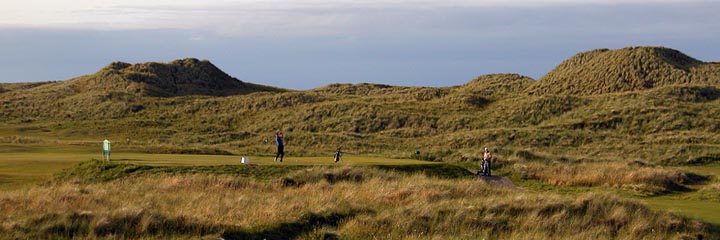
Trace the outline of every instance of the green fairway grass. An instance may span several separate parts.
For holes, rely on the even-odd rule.
[[[714,200],[702,199],[700,197],[701,192],[697,190],[703,186],[693,186],[694,190],[690,192],[650,198],[643,198],[642,201],[646,202],[648,205],[657,210],[670,211],[687,216],[701,219],[716,224],[720,224],[720,199],[715,198]],[[707,176],[710,176],[710,182],[717,182],[720,177],[720,164],[709,164],[711,165],[693,166],[684,166],[678,168],[691,172]]]
[[[81,162],[92,158],[92,154],[81,150],[75,147],[67,148],[55,148],[54,152],[50,148],[42,147],[33,147],[14,145],[2,145],[0,148],[0,190],[8,190],[28,187],[48,179],[55,173]]]
[[[241,164],[241,156],[213,155],[194,155],[172,154],[156,154],[134,153],[121,153],[113,155],[114,161],[126,163],[141,164],[160,166],[185,166],[208,165],[230,165]],[[343,157],[341,162],[334,163],[331,156],[325,157],[286,157],[283,162],[274,162],[272,157],[259,157],[249,156],[251,164],[267,165],[271,164],[280,165],[344,165],[348,164],[353,165],[403,165],[426,164],[433,164],[433,162],[405,159],[397,159],[373,157],[353,156]]]
[[[85,146],[33,146],[11,145],[0,145],[0,190],[11,190],[31,186],[49,179],[52,175],[83,161],[102,158],[101,153]],[[124,152],[119,150],[112,152],[111,161],[127,163],[160,166],[197,166],[220,165],[232,165],[241,164],[241,156],[215,155],[160,154],[155,154],[131,152]],[[332,156],[322,157],[298,157],[286,156],[283,162],[274,162],[272,157],[262,157],[248,156],[251,164],[266,165],[272,164],[277,165],[400,165],[433,164],[433,162],[405,159],[396,159],[377,157],[353,156],[344,156],[340,162],[334,164]]]
[[[720,163],[714,163],[716,164],[703,165],[693,166],[689,166],[679,167],[684,170],[685,170],[699,174],[706,175],[708,175],[715,178],[716,180],[720,180]]]
[[[674,196],[672,197],[659,197],[643,199],[651,208],[662,211],[668,211],[690,217],[701,219],[708,222],[716,224],[720,224],[720,205],[716,202],[687,199],[682,199]]]

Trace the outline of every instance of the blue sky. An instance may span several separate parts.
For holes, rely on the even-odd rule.
[[[3,0],[0,8],[0,82],[63,80],[94,72],[113,61],[138,62],[155,61],[164,62],[187,57],[207,59],[231,75],[245,81],[294,89],[310,89],[333,83],[351,83],[370,82],[397,85],[426,86],[447,86],[463,84],[476,76],[492,73],[518,73],[538,79],[562,61],[577,53],[598,48],[617,48],[642,45],[663,46],[674,48],[703,61],[720,61],[720,23],[717,19],[720,1],[695,0],[681,1],[674,0],[580,1],[559,0],[475,1],[377,0],[355,1],[303,0],[243,0],[239,1],[217,0],[194,1],[188,0],[86,0],[64,1],[38,0]]]

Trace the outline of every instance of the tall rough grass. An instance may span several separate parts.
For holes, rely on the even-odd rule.
[[[4,193],[0,198],[0,238],[185,238],[222,237],[228,239],[344,238],[351,239],[379,238],[384,239],[587,239],[661,239],[703,236],[710,239],[720,236],[714,227],[702,222],[665,213],[652,211],[642,204],[603,194],[587,194],[577,198],[547,193],[526,192],[490,187],[477,180],[435,178],[422,175],[409,175],[369,168],[314,168],[299,170],[275,181],[260,181],[229,176],[194,174],[135,176],[101,183],[81,184],[63,181],[50,185]],[[289,185],[280,179],[291,178],[304,184]]]
[[[517,163],[512,167],[525,179],[538,179],[557,186],[582,186],[586,187],[603,186],[620,188],[630,190],[641,195],[653,195],[675,191],[683,191],[688,189],[685,185],[698,183],[707,180],[707,177],[684,172],[680,170],[654,166],[641,162],[631,162],[630,164],[616,163],[588,163],[574,164],[554,163],[527,162],[523,163]]]

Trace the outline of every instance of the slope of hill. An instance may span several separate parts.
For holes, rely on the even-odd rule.
[[[199,98],[217,96],[243,95],[259,92],[282,92],[287,90],[243,82],[226,74],[208,61],[193,59],[183,59],[165,63],[150,63],[133,64],[114,62],[95,73],[60,82],[2,85],[3,89],[13,89],[0,96],[3,101],[2,109],[6,117],[19,118],[29,121],[36,119],[101,119],[126,117],[145,108],[144,103],[151,103],[156,101],[154,97],[188,97],[195,96]]]
[[[209,79],[213,76],[230,81],[218,70],[214,76],[201,69],[215,69],[208,63],[192,60],[179,60],[167,65],[152,63],[135,65],[114,63],[92,75],[55,83],[0,93],[0,131],[12,135],[85,139],[108,138],[133,140],[130,144],[143,148],[159,146],[198,149],[213,148],[243,154],[266,154],[273,146],[264,142],[277,130],[285,131],[291,155],[322,155],[340,145],[352,152],[406,157],[420,147],[429,159],[458,159],[462,156],[477,154],[481,146],[492,146],[503,151],[500,155],[515,156],[515,152],[531,151],[577,159],[649,158],[654,161],[692,161],[720,154],[720,88],[714,63],[701,63],[674,50],[658,48],[628,48],[614,51],[600,50],[586,52],[566,61],[552,73],[538,81],[516,74],[494,74],[481,76],[463,85],[441,88],[392,86],[377,84],[335,84],[307,91],[285,91],[267,87],[249,88],[253,93],[223,96],[222,84],[248,84],[192,80],[196,78]],[[607,81],[596,78],[573,78],[553,85],[554,74],[572,67],[583,76],[605,76]],[[601,61],[614,58],[650,63],[644,67]],[[652,85],[633,85],[616,76],[635,76],[637,81],[653,80]],[[596,69],[623,72],[615,75],[604,75]],[[569,89],[564,83],[582,84]],[[191,86],[202,90],[180,90]],[[192,92],[212,95],[188,95]]]
[[[490,99],[500,99],[515,96],[521,93],[527,88],[533,84],[534,80],[531,78],[517,74],[489,74],[487,75],[483,75],[476,78],[464,85],[458,86],[458,90],[471,94],[477,94]]]
[[[8,92],[18,90],[20,90],[32,88],[47,84],[53,82],[22,82],[20,83],[0,83],[0,93]]]
[[[312,90],[312,91],[336,95],[355,95],[362,96],[384,94],[390,92],[394,92],[398,90],[405,89],[409,89],[405,87],[397,87],[388,85],[380,84],[364,83],[359,84],[332,84],[318,88]]]
[[[465,109],[480,109],[485,107],[494,101],[513,98],[520,96],[527,87],[533,84],[533,79],[517,74],[490,74],[480,76],[463,85],[452,87],[443,96],[442,101],[446,107]]]
[[[555,94],[589,95],[649,89],[655,87],[682,84],[720,84],[720,64],[702,62],[686,55],[676,50],[660,47],[630,47],[616,50],[601,49],[580,53],[565,61],[539,80],[539,81],[527,91],[532,95]]]
[[[148,96],[167,97],[174,96],[197,95],[223,96],[249,93],[261,91],[279,91],[279,89],[242,82],[228,75],[206,60],[201,61],[193,58],[189,58],[165,63],[157,63],[153,62],[138,64],[132,64],[120,62],[114,62],[94,74],[77,78],[66,82],[79,92],[96,91],[123,91]]]

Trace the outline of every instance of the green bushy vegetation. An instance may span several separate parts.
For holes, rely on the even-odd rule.
[[[561,149],[576,158],[596,158],[595,152],[614,147],[615,156],[603,156],[603,159],[630,160],[637,158],[658,163],[677,164],[715,162],[719,153],[720,108],[717,72],[711,69],[717,64],[700,62],[671,49],[652,47],[638,47],[615,50],[594,50],[569,59],[541,80],[536,81],[518,74],[493,74],[478,77],[463,85],[439,88],[393,86],[377,84],[335,84],[307,91],[289,91],[265,87],[256,88],[231,78],[208,62],[191,59],[178,60],[166,64],[158,63],[133,64],[113,63],[94,74],[62,82],[50,83],[0,94],[0,115],[9,134],[36,138],[49,137],[95,139],[108,138],[151,151],[175,153],[267,154],[272,148],[272,134],[277,130],[285,131],[291,155],[316,156],[331,153],[338,146],[358,154],[382,154],[387,156],[406,157],[420,149],[428,160],[456,161],[476,152],[480,145],[511,152],[530,147],[540,147],[549,152]],[[698,156],[670,152],[678,145],[690,145],[704,154]],[[149,94],[145,84],[174,93]],[[634,81],[658,81],[647,88],[635,88]],[[212,92],[218,89],[242,89],[229,96],[224,92]],[[591,90],[566,90],[565,83]],[[625,81],[624,75],[632,76],[633,85]],[[21,131],[29,128],[43,129],[41,131]],[[130,73],[150,76],[127,77]],[[199,85],[172,85],[180,82]],[[622,72],[620,78],[611,72]],[[616,90],[611,84],[622,86]]]
[[[116,84],[150,84],[166,90],[174,88],[161,82],[168,79],[202,85],[207,79],[228,77],[208,62],[186,59],[164,64],[157,63],[135,64],[114,63],[94,74],[63,82],[50,83],[0,94],[2,118],[10,135],[21,135],[25,138],[52,137],[83,139],[109,138],[152,151],[172,153],[236,153],[265,154],[272,149],[272,133],[285,130],[291,154],[306,156],[324,155],[340,146],[358,154],[380,154],[405,158],[421,148],[425,159],[456,161],[475,153],[483,146],[512,151],[533,147],[570,150],[567,155],[596,159],[599,149],[613,149],[625,158],[676,164],[714,162],[718,153],[720,124],[716,118],[720,113],[717,74],[710,70],[714,63],[702,63],[669,49],[641,47],[587,52],[570,59],[544,78],[534,82],[529,78],[515,74],[496,74],[481,76],[463,85],[443,88],[400,87],[377,84],[335,84],[307,91],[286,91],[238,86],[248,94],[214,97],[225,93],[179,92],[173,97],[141,93]],[[617,84],[631,86],[615,75],[604,73],[605,68],[627,67],[650,76],[668,76],[647,90],[633,88],[605,91],[603,86],[593,84]],[[586,84],[563,78],[557,81],[598,90],[585,92],[565,91],[562,84],[555,84],[551,78],[565,70],[564,76],[576,76],[590,82]],[[672,152],[679,145],[700,148],[701,155]],[[133,81],[124,77],[131,72],[152,74],[151,80]],[[703,81],[686,81],[671,74],[678,71]],[[544,93],[534,90],[544,86],[554,86],[555,91]],[[652,67],[617,64],[622,62],[652,64]],[[593,74],[593,79],[573,72]],[[209,90],[219,86],[205,84]],[[21,131],[34,128],[43,131]],[[612,71],[632,71],[623,68]]]

